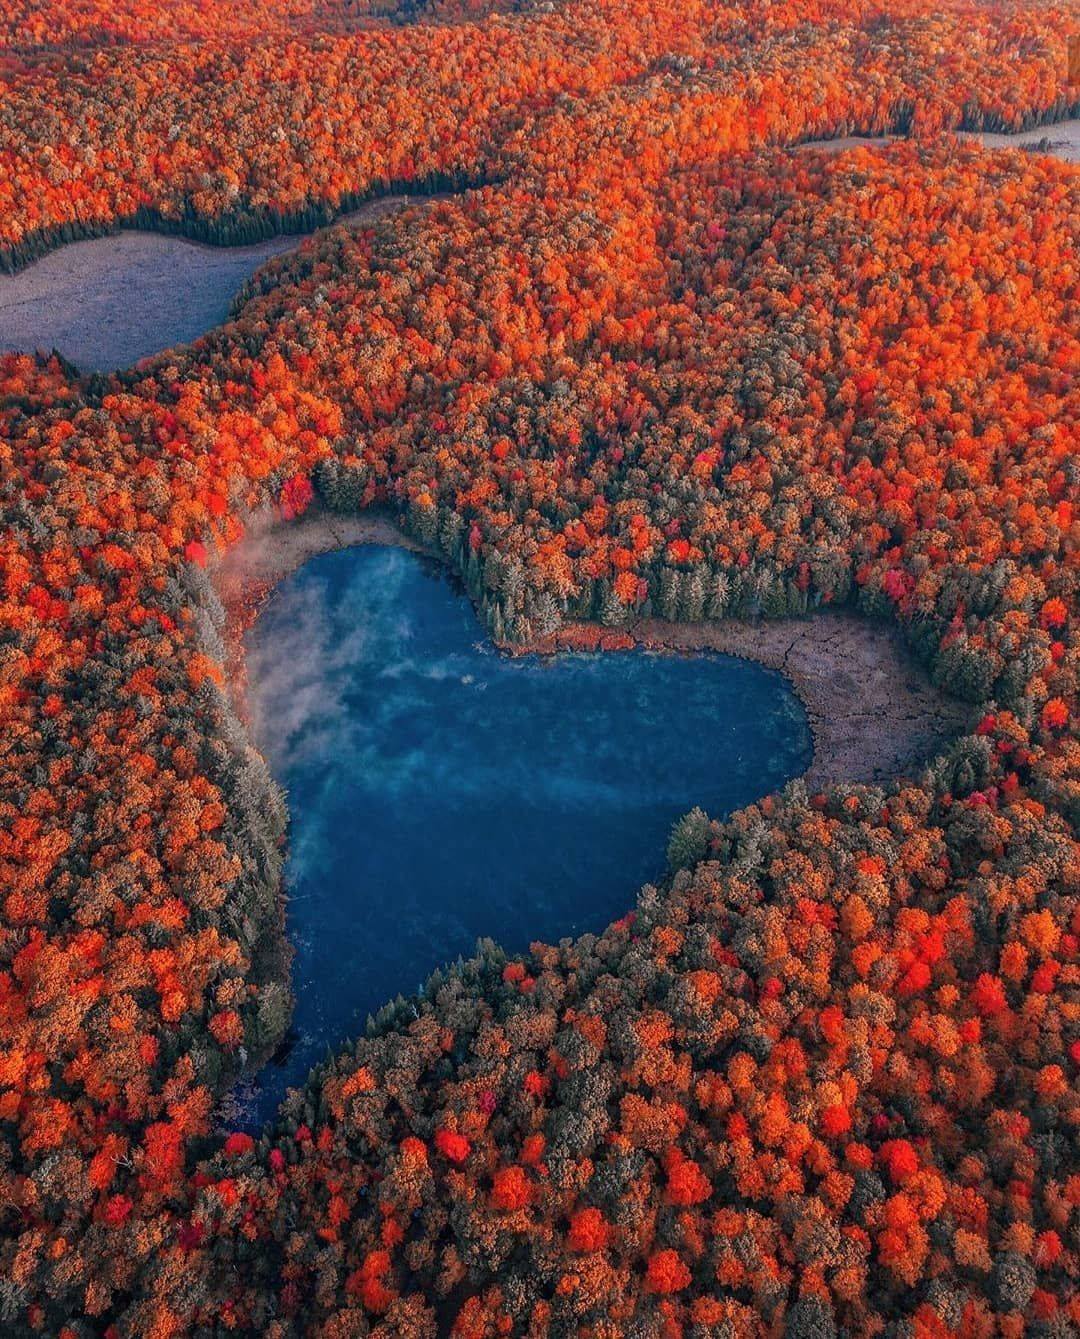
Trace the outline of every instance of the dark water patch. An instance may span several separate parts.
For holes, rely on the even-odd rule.
[[[467,599],[433,566],[403,550],[373,546],[323,554],[282,582],[246,638],[253,735],[287,793],[291,817],[287,921],[294,950],[295,1038],[286,1055],[260,1073],[249,1118],[268,1119],[287,1087],[301,1084],[311,1066],[363,1029],[367,1015],[399,993],[412,994],[431,971],[489,936],[511,951],[604,927],[631,907],[638,887],[661,872],[670,825],[696,803],[718,816],[776,789],[808,766],[812,744],[804,710],[779,673],[725,655],[634,652],[507,658],[492,649]]]

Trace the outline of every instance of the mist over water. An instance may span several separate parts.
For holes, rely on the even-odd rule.
[[[670,825],[696,803],[719,816],[780,787],[811,760],[811,739],[804,711],[780,675],[752,663],[720,655],[681,656],[643,651],[510,659],[494,651],[466,598],[433,565],[401,549],[373,546],[342,550],[314,559],[280,584],[247,636],[248,700],[255,740],[287,794],[291,820],[287,875],[287,929],[294,947],[295,1037],[286,1054],[259,1074],[249,1116],[255,1124],[269,1117],[288,1087],[301,1084],[312,1065],[362,1031],[367,1015],[399,993],[413,993],[430,972],[490,935],[510,951],[602,928],[632,908],[640,884],[661,874]]]

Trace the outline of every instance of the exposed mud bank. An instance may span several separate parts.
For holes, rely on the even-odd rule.
[[[967,723],[971,708],[942,694],[905,648],[898,628],[865,619],[849,611],[820,611],[805,619],[789,618],[751,623],[736,620],[690,625],[647,619],[619,632],[570,627],[534,645],[514,650],[554,651],[561,645],[619,645],[687,652],[710,650],[750,659],[785,674],[806,709],[814,741],[813,761],[804,778],[812,790],[843,782],[881,782],[912,771],[935,756]]]

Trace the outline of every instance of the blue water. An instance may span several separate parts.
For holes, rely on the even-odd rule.
[[[778,788],[809,765],[812,745],[805,713],[779,674],[731,656],[629,652],[510,659],[494,651],[465,596],[428,562],[394,547],[360,547],[319,556],[281,583],[246,637],[253,736],[288,795],[291,823],[286,879],[288,932],[296,951],[294,1037],[287,1051],[258,1075],[251,1119],[268,1119],[287,1087],[302,1084],[310,1067],[363,1029],[368,1014],[399,993],[412,994],[431,971],[490,936],[510,951],[602,928],[632,908],[638,886],[662,873],[670,825],[696,803],[717,817]]]

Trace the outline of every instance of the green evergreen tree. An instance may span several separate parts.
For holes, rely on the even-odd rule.
[[[699,564],[687,574],[683,582],[681,616],[688,622],[699,622],[704,619],[707,595],[705,573]]]
[[[720,621],[727,615],[731,593],[731,584],[726,572],[720,571],[713,575],[709,584],[706,606],[706,614],[709,620]]]
[[[657,611],[660,617],[669,621],[677,621],[680,612],[682,589],[681,572],[666,566],[661,573],[659,597],[657,604]]]
[[[698,806],[674,823],[667,848],[668,864],[672,871],[691,868],[706,857],[712,835],[712,823],[707,814]]]

